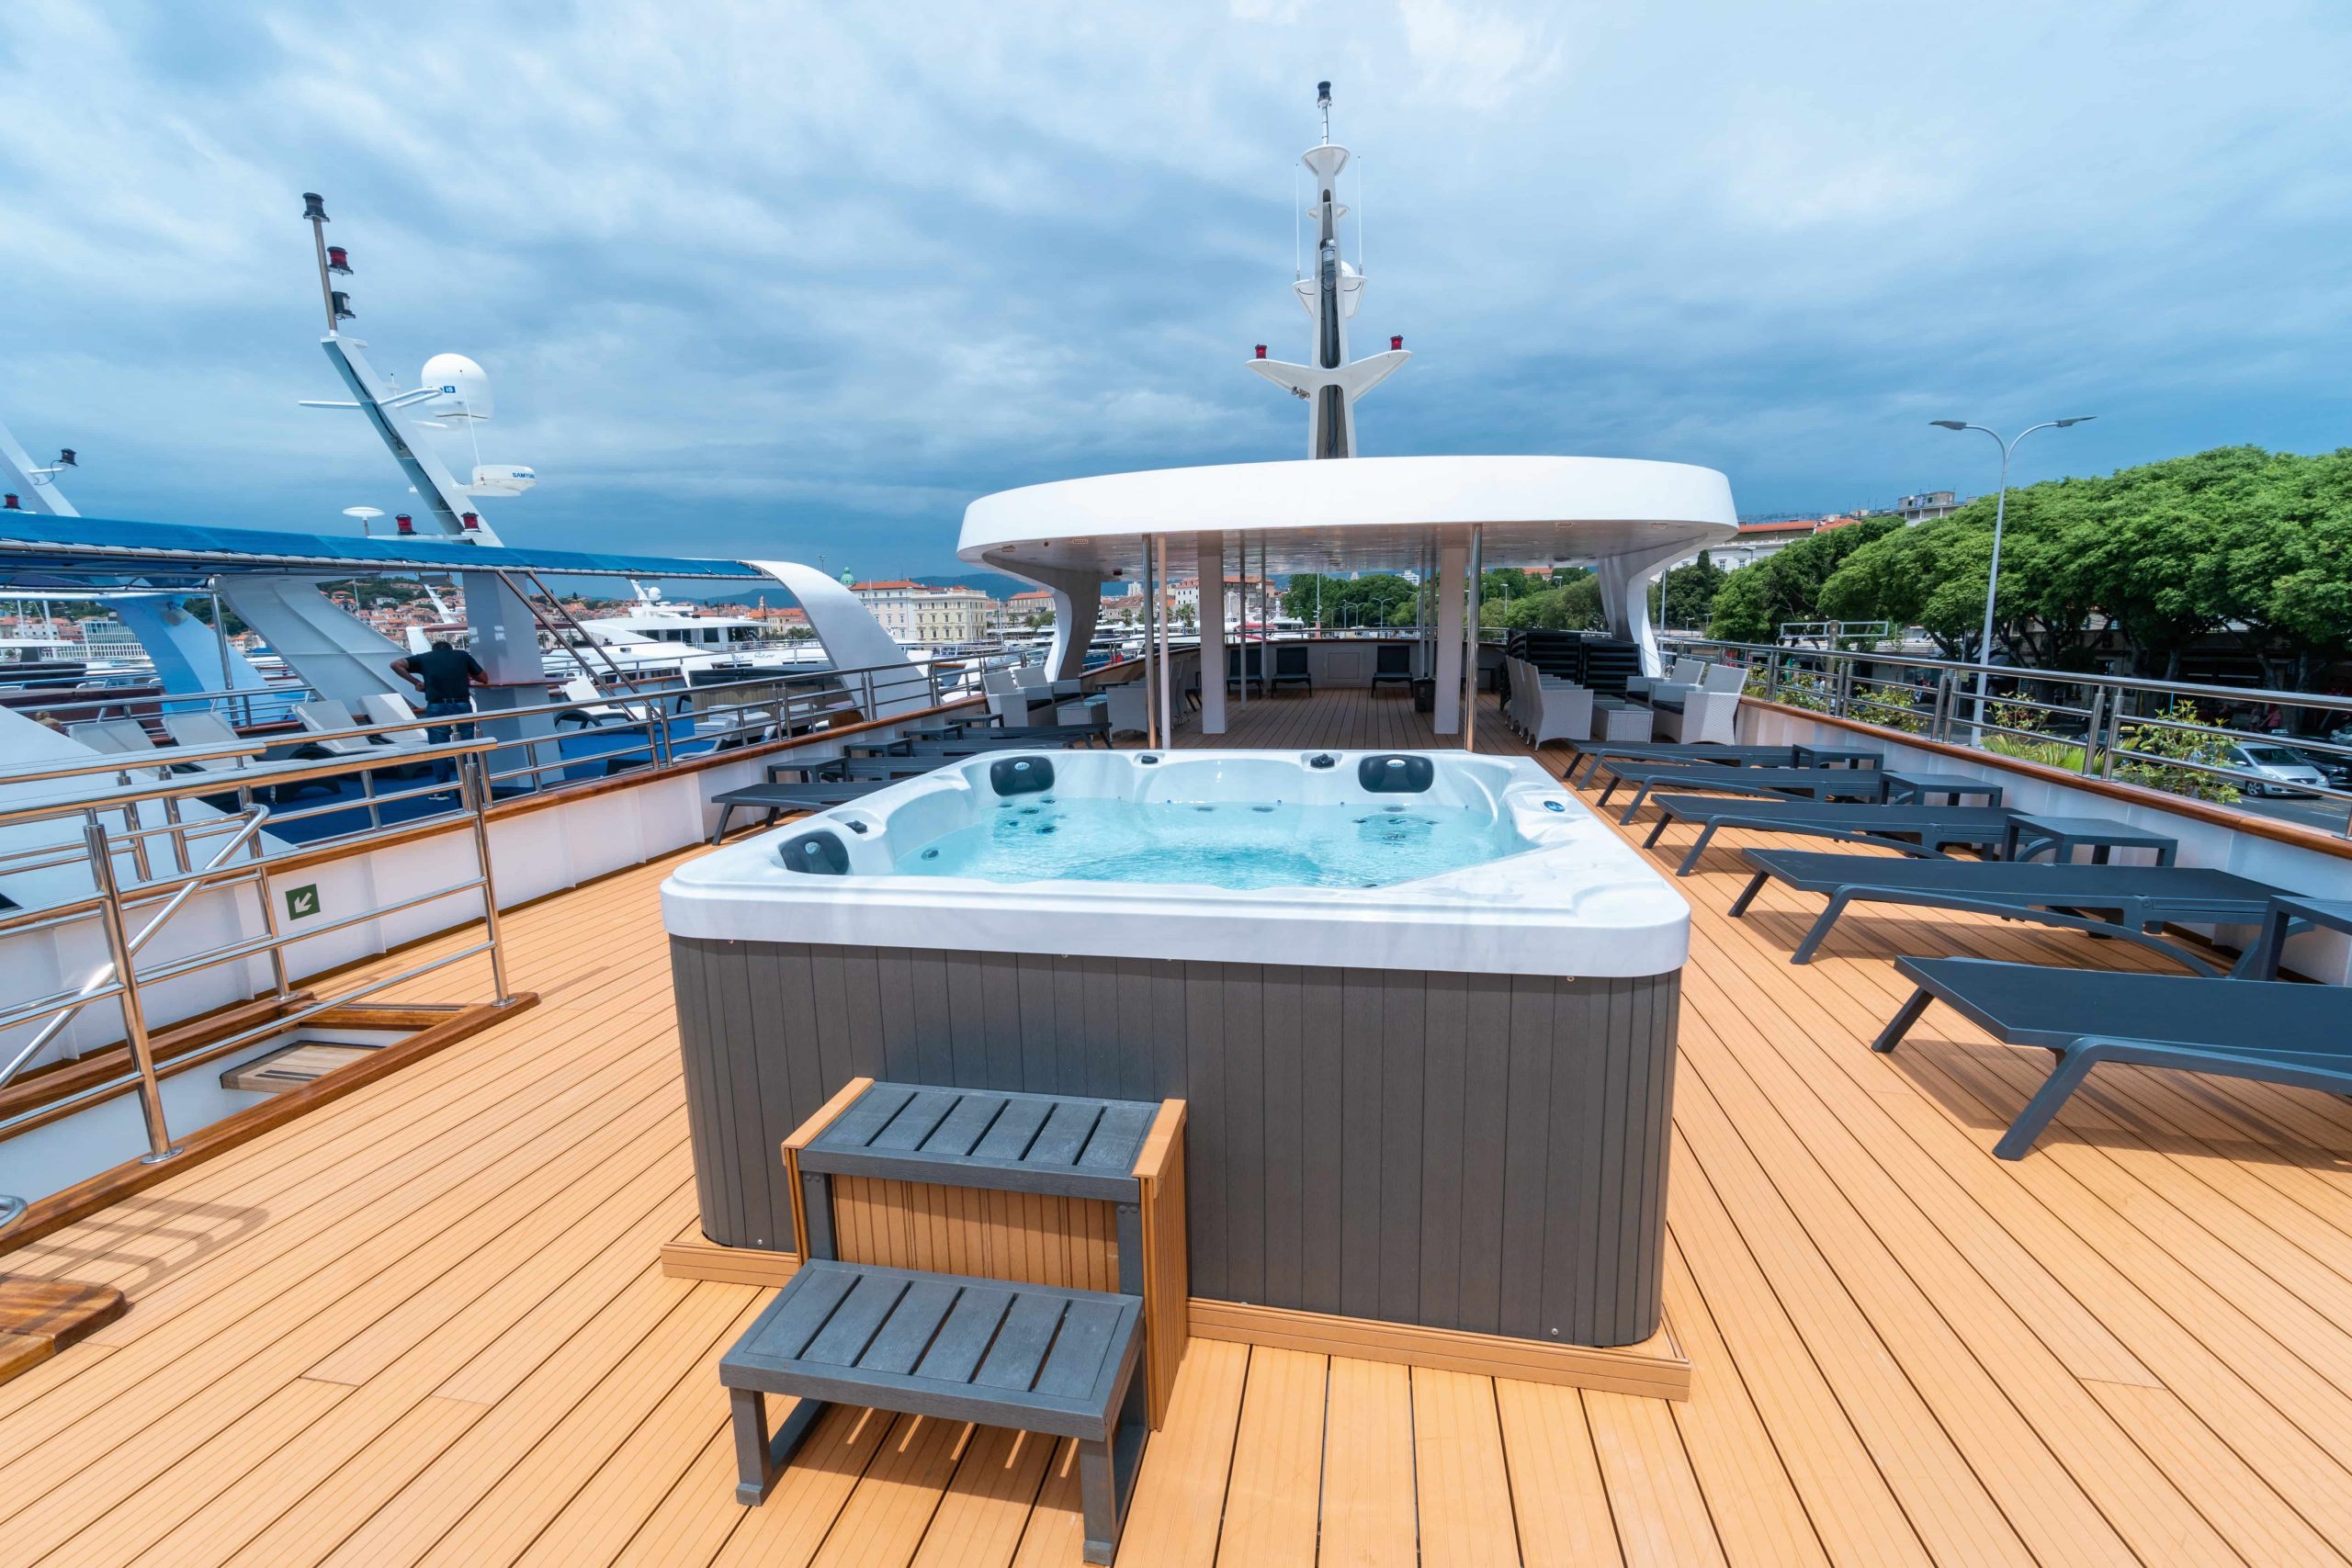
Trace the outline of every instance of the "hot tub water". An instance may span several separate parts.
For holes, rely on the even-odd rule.
[[[1053,880],[1192,885],[1242,890],[1277,887],[1364,888],[1408,883],[1524,852],[1532,846],[1507,822],[1447,803],[1350,805],[1233,801],[1171,805],[1115,798],[1020,795],[1001,802],[980,820],[932,840],[899,861],[899,874],[1021,883]]]

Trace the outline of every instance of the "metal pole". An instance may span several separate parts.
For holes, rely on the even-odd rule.
[[[312,196],[306,196],[306,215],[313,230],[318,274],[322,288],[328,333],[332,336],[338,332],[327,253],[323,241],[323,223],[328,220],[323,211],[322,201]]]
[[[459,759],[461,801],[469,813],[483,899],[483,919],[495,999],[502,1004],[509,999],[498,904],[485,811],[488,791],[483,775],[483,753],[474,751]]]
[[[1157,622],[1164,614],[1164,583],[1156,575],[1151,540],[1148,536],[1144,541],[1142,571],[1145,588],[1144,669],[1145,698],[1147,708],[1146,746],[1156,750],[1161,746],[1161,715],[1159,705],[1159,683],[1156,673],[1158,651]]]
[[[1240,615],[1233,658],[1237,675],[1240,707],[1246,711],[1249,696],[1248,659],[1249,637],[1248,585],[1249,558],[1247,533],[1238,535],[1238,602]],[[1224,590],[1222,555],[1220,551],[1216,594],[1220,615],[1224,609]]]
[[[138,1076],[141,1105],[151,1148],[140,1163],[155,1165],[182,1152],[171,1143],[135,974],[132,951],[124,930],[119,893],[105,829],[95,818],[85,825],[85,839],[101,906],[101,923],[116,975],[121,987],[119,997],[128,1046]]]
[[[214,631],[220,671],[222,690],[227,691],[234,688],[230,646],[223,618],[222,604],[216,585],[208,584],[212,627]],[[242,722],[248,725],[252,723],[250,699],[241,702]]]
[[[1463,750],[1474,752],[1478,673],[1480,587],[1483,569],[1482,525],[1474,525],[1471,530],[1468,593],[1465,619],[1462,708],[1463,714]]]
[[[1172,746],[1174,723],[1169,619],[1164,608],[1158,620],[1159,653],[1157,670],[1159,684],[1159,708],[1163,719],[1166,744]],[[1159,581],[1165,582],[1167,570],[1167,542],[1165,535],[1155,536],[1156,565],[1155,575]]]
[[[2030,430],[2003,446],[1996,523],[1988,577],[1987,597],[1980,637],[1972,745],[1982,748],[1989,692],[1990,660],[1995,623],[1998,577],[2005,521],[2006,494],[2011,453]]]

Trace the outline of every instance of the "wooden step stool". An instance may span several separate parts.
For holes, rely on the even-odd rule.
[[[784,1145],[802,1268],[721,1363],[734,1403],[741,1502],[759,1503],[829,1400],[1076,1438],[1089,1561],[1109,1562],[1148,1430],[1161,1423],[1185,1343],[1187,1302],[1182,1134],[1184,1105],[950,1089],[854,1079]],[[767,1433],[763,1393],[795,1393],[802,1400],[774,1438]],[[1016,1206],[994,1213],[957,1196]],[[1115,1245],[1115,1280],[1111,1279],[1103,1245]]]

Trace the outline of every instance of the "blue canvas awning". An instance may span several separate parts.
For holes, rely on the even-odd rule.
[[[765,573],[743,562],[544,548],[478,546],[445,536],[345,537],[254,529],[56,516],[0,511],[0,588],[121,586],[138,582],[159,588],[198,585],[209,578],[250,572],[319,571],[338,575],[482,570],[644,579],[765,580]]]

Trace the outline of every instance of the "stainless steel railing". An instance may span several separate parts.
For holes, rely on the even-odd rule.
[[[1883,651],[1748,644],[1676,637],[1660,642],[1678,654],[1718,657],[1750,666],[1750,692],[1766,699],[1997,755],[2042,762],[2089,777],[2125,780],[2245,809],[2245,797],[2295,793],[2328,805],[2311,808],[2312,825],[2352,835],[2352,815],[2338,819],[2334,806],[2351,807],[2352,696],[1971,663]],[[2280,747],[2311,757],[2326,782],[2290,785],[2235,760],[2236,747]],[[2227,722],[2229,714],[2249,709],[2278,716],[2284,730]],[[2292,732],[2296,717],[2321,728],[2320,734]],[[1982,676],[1989,693],[1980,703],[1976,691]]]
[[[137,782],[88,797],[31,802],[0,808],[0,829],[52,821],[75,827],[91,881],[90,895],[0,914],[0,936],[96,923],[104,941],[107,961],[73,988],[0,1007],[0,1031],[36,1025],[28,1040],[0,1068],[0,1088],[15,1077],[87,1007],[111,999],[120,1011],[128,1066],[100,1081],[0,1118],[0,1141],[130,1091],[139,1100],[148,1146],[141,1162],[157,1163],[178,1156],[166,1116],[144,995],[154,986],[227,964],[266,958],[279,1002],[292,998],[288,949],[404,911],[469,894],[479,896],[481,939],[298,1007],[280,1006],[271,1016],[174,1060],[173,1071],[185,1070],[287,1032],[309,1019],[469,958],[486,956],[494,998],[510,998],[486,818],[489,798],[482,757],[499,743],[480,739],[415,750],[405,760],[448,763],[459,808],[471,821],[472,872],[454,882],[288,932],[277,916],[268,880],[272,866],[258,840],[276,817],[271,807],[242,794],[238,813],[199,820],[171,814],[183,840],[178,870],[150,875],[138,859],[129,882],[119,869],[126,840],[167,831],[165,828],[111,829],[107,818],[149,802],[177,803],[221,792],[225,776],[216,773]],[[263,934],[219,941],[141,969],[138,955],[199,891],[253,888],[262,916]],[[351,772],[352,760],[334,759],[290,765],[258,765],[237,779],[265,779],[280,785]],[[28,1208],[23,1198],[0,1194],[0,1230],[20,1219]],[[187,859],[189,835],[217,836],[201,865]],[[133,918],[151,908],[155,911],[132,932]]]

